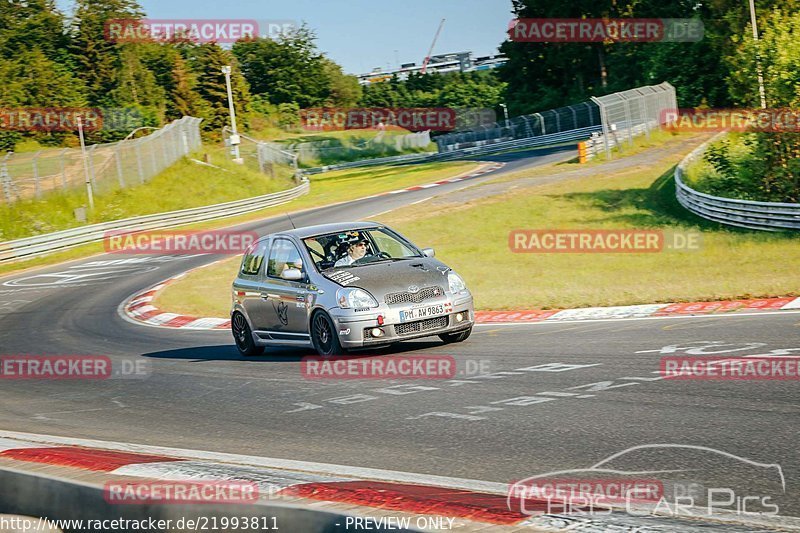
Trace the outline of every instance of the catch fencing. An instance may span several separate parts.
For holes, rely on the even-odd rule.
[[[598,107],[601,119],[603,145],[607,158],[611,158],[611,149],[613,145],[625,142],[632,146],[634,136],[643,133],[649,138],[650,132],[666,122],[666,111],[678,109],[675,88],[667,82],[658,85],[642,87],[598,97],[590,98]]]
[[[294,177],[295,181],[299,181],[301,177],[299,170],[298,159],[297,155],[285,150],[279,144],[261,141],[240,133],[238,133],[241,141],[239,148],[240,155],[245,165],[273,178],[281,178],[286,179]],[[226,125],[223,129],[223,138],[230,139],[231,130]]]
[[[423,132],[395,135],[382,131],[378,131],[374,138],[354,142],[334,139],[313,142],[291,143],[260,142],[262,153],[261,157],[264,161],[281,164],[285,164],[289,157],[294,157],[298,166],[308,167],[330,165],[334,164],[403,154],[409,152],[428,150],[431,144],[430,132]]]
[[[202,144],[199,125],[202,119],[187,116],[174,121],[166,126],[140,138],[90,146],[86,148],[86,156],[80,148],[51,149],[19,154],[10,152],[0,158],[0,184],[2,188],[1,199],[8,204],[24,199],[39,198],[46,192],[63,191],[89,186],[93,193],[102,193],[143,183],[173,164],[184,155],[200,148]]]
[[[583,103],[521,116],[505,121],[479,127],[475,130],[445,134],[434,138],[440,152],[456,151],[461,149],[530,138],[586,128],[600,124],[600,115],[596,104],[588,101]]]
[[[592,97],[591,101],[527,115],[481,127],[475,130],[441,135],[434,139],[441,153],[499,143],[505,143],[578,130],[599,131],[603,134],[601,138],[607,157],[611,158],[611,148],[620,138],[631,142],[638,133],[649,135],[650,131],[664,122],[664,111],[677,108],[674,86],[665,82],[658,85],[641,87],[600,97]]]

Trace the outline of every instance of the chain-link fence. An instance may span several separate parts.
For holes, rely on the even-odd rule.
[[[663,122],[659,114],[663,109],[676,109],[675,90],[670,84],[665,82],[659,85],[642,87],[593,99],[591,101],[517,117],[510,120],[498,122],[469,131],[445,134],[434,138],[440,152],[444,152],[496,143],[547,135],[596,126],[604,132],[620,131],[630,138],[641,132],[649,133],[652,128]]]
[[[650,132],[657,128],[666,121],[665,111],[677,109],[676,90],[671,84],[665,82],[659,85],[642,87],[598,97],[592,97],[592,101],[597,105],[601,116],[602,135],[601,139],[607,158],[611,158],[611,147],[626,142],[632,146],[634,137],[643,133],[649,138]]]
[[[395,135],[382,131],[378,131],[374,138],[358,140],[354,142],[349,140],[333,139],[311,142],[283,144],[284,149],[297,154],[300,165],[305,167],[316,166],[321,166],[354,161],[398,155],[411,152],[427,150],[431,144],[430,133],[426,131],[422,132],[399,135]]]
[[[242,141],[239,152],[249,152],[252,160],[257,161],[261,171],[270,170],[270,164],[281,166],[290,165],[296,168],[329,165],[344,162],[356,161],[402,154],[412,152],[429,150],[431,146],[430,131],[398,135],[392,135],[380,130],[373,139],[365,139],[353,142],[336,138],[321,141],[294,143],[281,143],[261,141],[241,135]],[[229,136],[229,129],[225,127],[225,137]]]
[[[80,148],[51,149],[19,154],[9,152],[0,159],[0,183],[2,187],[2,201],[12,203],[22,199],[39,198],[47,192],[74,189],[90,186],[94,194],[101,194],[119,188],[142,184],[177,161],[181,157],[202,146],[199,126],[202,119],[191,117],[184,117],[144,137],[111,143],[87,146],[85,158]]]
[[[584,128],[600,124],[600,117],[597,105],[591,102],[583,103],[521,116],[505,121],[498,122],[480,127],[474,130],[441,135],[434,138],[440,152],[444,152],[501,142],[528,138]]]
[[[260,141],[243,134],[239,133],[240,143],[239,148],[240,156],[246,166],[274,178],[279,178],[283,179],[292,178],[299,180],[298,162],[296,154],[284,150],[279,144]],[[229,126],[224,126],[223,131],[223,139],[229,139],[231,132]]]

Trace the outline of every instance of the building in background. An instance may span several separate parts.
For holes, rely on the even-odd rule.
[[[472,52],[457,52],[455,53],[440,54],[432,56],[427,66],[427,73],[468,72],[495,68],[505,63],[508,59],[502,54],[491,55],[474,58]],[[387,81],[395,75],[401,80],[407,79],[410,74],[422,72],[422,64],[412,63],[404,63],[399,68],[389,69],[375,68],[369,73],[358,75],[359,83],[363,85],[380,82]]]

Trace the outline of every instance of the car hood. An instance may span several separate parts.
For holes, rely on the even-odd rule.
[[[384,295],[389,293],[409,291],[409,287],[416,287],[420,289],[432,286],[438,286],[446,291],[448,289],[447,272],[451,269],[441,262],[432,258],[415,258],[403,260],[337,268],[324,273],[326,278],[340,285],[350,287],[357,287],[367,290],[377,299],[381,301]]]

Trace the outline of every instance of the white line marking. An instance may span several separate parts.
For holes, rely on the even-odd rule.
[[[792,301],[782,307],[782,309],[800,309],[800,297]]]

